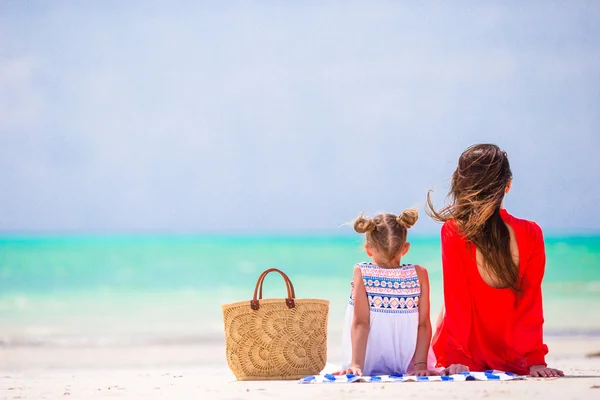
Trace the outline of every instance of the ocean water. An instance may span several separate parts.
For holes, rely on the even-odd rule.
[[[327,299],[331,301],[329,332],[339,332],[348,295],[353,265],[366,259],[358,236],[247,236],[145,236],[121,237],[0,237],[0,345],[77,346],[124,345],[157,343],[195,343],[201,341],[222,341],[221,304],[251,299],[257,277],[265,268],[277,267],[287,272],[295,285],[297,296]],[[546,237],[547,268],[543,287],[547,335],[582,334],[600,336],[600,237]],[[442,301],[440,245],[436,237],[411,237],[412,248],[402,262],[422,264],[428,268],[432,287],[432,322]],[[280,277],[274,274],[265,281],[265,297],[285,297],[285,287]]]

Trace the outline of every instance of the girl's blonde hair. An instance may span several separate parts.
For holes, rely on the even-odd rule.
[[[383,255],[390,261],[396,257],[406,242],[407,236],[407,230],[411,228],[418,220],[418,211],[415,209],[407,209],[399,215],[388,213],[378,215],[371,219],[367,217],[366,218],[362,212],[354,222],[354,229],[357,233],[366,234],[366,240],[367,244],[374,248]]]

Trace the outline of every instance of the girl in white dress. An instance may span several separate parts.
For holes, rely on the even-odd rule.
[[[378,215],[372,219],[366,218],[361,214],[354,222],[355,232],[366,234],[365,251],[372,261],[358,264],[354,268],[354,277],[349,304],[347,308],[344,333],[342,341],[343,351],[343,359],[342,370],[336,374],[375,375],[384,375],[413,373],[418,376],[438,374],[430,369],[436,364],[430,349],[431,336],[429,283],[427,270],[419,265],[401,265],[401,258],[408,252],[410,245],[407,241],[407,231],[418,219],[417,210],[406,210],[399,216],[389,213]]]

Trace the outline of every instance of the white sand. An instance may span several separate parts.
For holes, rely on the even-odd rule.
[[[413,383],[321,385],[300,385],[295,382],[236,382],[225,363],[223,344],[128,348],[74,349],[21,347],[0,349],[0,399],[81,399],[112,398],[135,399],[157,398],[174,399],[314,399],[355,399],[376,398],[385,399],[416,398],[429,399],[480,398],[549,399],[600,399],[600,358],[586,358],[584,354],[600,351],[600,339],[580,338],[555,338],[547,340],[551,350],[548,359],[552,366],[564,369],[568,377],[556,379],[535,379],[511,382]],[[330,359],[334,361],[340,356],[333,341],[330,346]]]

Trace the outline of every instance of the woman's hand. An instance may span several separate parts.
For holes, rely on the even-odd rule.
[[[464,372],[470,372],[469,367],[466,366],[461,364],[453,364],[441,371],[441,375],[451,375],[458,374]]]
[[[341,370],[341,371],[335,372],[331,375],[337,376],[335,375],[345,375],[350,374],[358,376],[362,376],[362,367],[361,367],[357,365],[352,365],[345,369]]]
[[[557,369],[551,368],[546,367],[548,366],[542,365],[535,365],[530,367],[530,376],[535,377],[555,377],[564,376],[564,375],[563,371]]]
[[[416,370],[411,373],[411,375],[416,376],[439,376],[440,374],[439,372],[431,370],[425,369],[419,369],[421,370]]]

